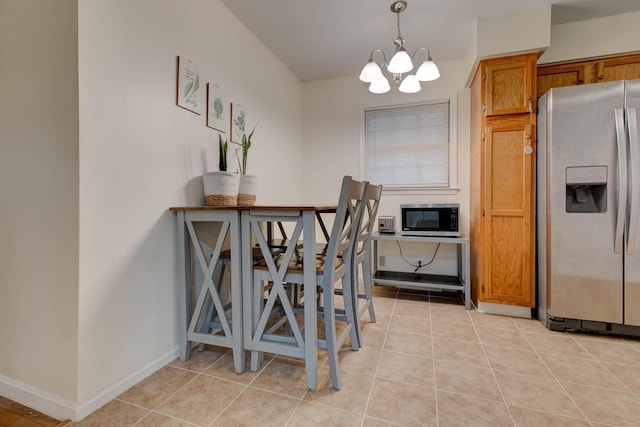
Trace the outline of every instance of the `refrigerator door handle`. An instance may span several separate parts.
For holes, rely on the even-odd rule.
[[[623,252],[624,228],[626,223],[627,178],[628,180],[627,167],[626,138],[624,122],[624,110],[621,108],[615,108],[615,115],[616,133],[618,153],[618,192],[617,215],[614,242],[614,252],[621,255]]]
[[[640,186],[639,164],[640,160],[638,156],[638,131],[636,115],[636,110],[633,106],[626,109],[627,126],[629,138],[630,176],[630,198],[629,223],[627,238],[627,254],[631,255],[635,253],[639,222],[640,213],[638,209]]]

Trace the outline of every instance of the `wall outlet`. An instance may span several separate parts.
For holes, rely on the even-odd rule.
[[[385,266],[385,256],[379,256],[379,266]]]

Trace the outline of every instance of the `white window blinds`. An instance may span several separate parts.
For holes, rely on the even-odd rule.
[[[450,138],[450,100],[425,104],[368,109],[365,110],[364,155],[365,179],[375,184],[395,186],[449,187]]]

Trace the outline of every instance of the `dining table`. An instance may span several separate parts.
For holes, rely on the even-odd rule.
[[[336,212],[336,206],[329,204],[276,204],[248,206],[188,206],[168,208],[176,214],[177,225],[178,293],[179,304],[178,321],[181,360],[187,361],[195,344],[209,344],[233,349],[234,370],[241,374],[246,368],[246,351],[252,352],[250,370],[257,370],[259,357],[262,352],[304,358],[309,389],[316,388],[317,358],[317,308],[315,303],[304,304],[303,311],[304,324],[298,326],[304,329],[303,339],[287,337],[278,339],[263,325],[265,304],[260,290],[256,290],[253,274],[253,266],[257,256],[272,269],[273,278],[271,292],[278,293],[264,298],[268,300],[279,297],[281,304],[291,304],[284,297],[281,280],[291,257],[302,255],[305,301],[315,301],[317,296],[315,255],[317,228],[328,242],[329,236],[322,215]],[[226,301],[220,291],[223,287],[217,268],[223,260],[230,263],[230,301]],[[230,317],[221,315],[218,329],[212,334],[207,324],[213,306],[218,313],[231,313]],[[196,226],[201,223],[216,223],[217,237],[205,239]],[[279,239],[273,238],[275,223],[283,230],[290,230],[291,234]],[[291,309],[283,311],[291,327],[296,328],[297,318]],[[275,257],[280,257],[280,271],[275,266]],[[226,252],[229,256],[224,260],[221,255]]]

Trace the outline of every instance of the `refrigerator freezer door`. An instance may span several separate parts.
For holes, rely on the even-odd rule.
[[[536,294],[537,298],[538,318],[542,323],[546,323],[547,310],[548,304],[547,283],[547,275],[548,271],[547,267],[548,259],[547,245],[548,241],[547,226],[548,220],[547,197],[547,161],[546,163],[547,155],[548,109],[550,93],[547,93],[538,99],[537,108],[537,128],[536,132],[537,142],[537,151],[536,155],[537,159],[536,182],[537,189],[536,194],[536,199],[537,221],[536,227],[537,267],[537,289]]]
[[[547,243],[547,311],[550,316],[614,323],[623,323],[623,254],[614,252],[615,229],[619,206],[619,175],[614,109],[624,108],[624,81],[553,89],[548,101],[547,141],[546,154]],[[566,168],[604,166],[607,172],[606,187],[602,196],[606,198],[606,209],[598,212],[566,212],[571,198],[583,190],[566,182]],[[626,209],[626,202],[622,202],[622,209]]]
[[[629,134],[629,168],[630,172],[629,203],[629,219],[627,229],[627,240],[625,262],[624,322],[626,325],[640,326],[640,253],[638,229],[640,214],[638,210],[640,203],[640,151],[638,139],[638,125],[640,121],[640,80],[625,81],[626,91],[626,100],[627,126]]]

